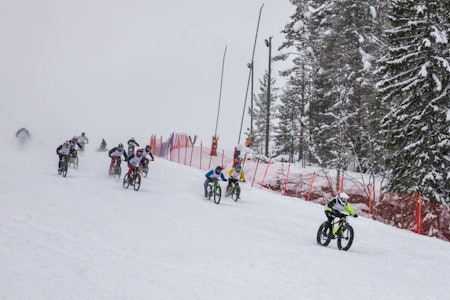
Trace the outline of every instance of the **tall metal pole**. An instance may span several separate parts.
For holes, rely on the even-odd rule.
[[[270,114],[270,110],[271,90],[271,51],[272,45],[271,43],[272,37],[269,37],[269,40],[265,39],[266,46],[269,47],[269,55],[268,70],[268,74],[267,95],[267,105],[266,110],[267,108],[266,117],[266,131],[265,152],[265,156],[269,158],[269,138]]]
[[[218,141],[217,132],[219,117],[220,112],[221,96],[222,92],[223,76],[224,70],[225,58],[226,54],[227,46],[225,46],[225,50],[223,55],[222,68],[220,84],[219,99],[217,116],[215,130],[214,135],[212,138],[212,143],[211,147],[210,156],[217,156]]]
[[[219,118],[221,99],[222,91],[223,79],[224,67],[225,59],[227,48],[227,46],[225,46],[225,48],[223,56],[222,66],[221,77],[219,95],[219,99],[217,116],[215,129],[214,136],[217,137],[217,131]]]
[[[251,99],[251,119],[250,130],[252,135],[253,133],[253,82],[254,60],[254,56],[257,40],[261,15],[264,4],[265,3],[263,3],[260,8],[259,13],[256,31],[251,61],[248,65],[249,69],[250,67],[245,97],[244,104],[241,121],[239,134],[238,139],[238,144],[240,144],[240,138],[241,138],[243,122],[246,108],[246,104],[247,100],[249,86],[250,80],[251,82],[251,94],[252,92]]]

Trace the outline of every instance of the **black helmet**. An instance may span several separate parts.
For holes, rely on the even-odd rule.
[[[151,146],[150,145],[146,145],[145,150],[146,152],[150,152],[151,150]]]
[[[217,166],[215,169],[215,173],[218,174],[220,174],[221,173],[223,169],[222,166]]]
[[[118,148],[119,149],[123,149],[124,147],[122,143],[119,143]]]

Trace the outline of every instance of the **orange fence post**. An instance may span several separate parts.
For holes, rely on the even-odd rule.
[[[420,234],[421,234],[422,219],[422,215],[421,210],[422,212],[422,207],[421,194],[419,190],[416,195],[417,199],[417,215],[416,213],[417,218],[416,222],[417,226],[417,233]]]
[[[270,165],[271,159],[269,159],[269,163],[268,161],[267,165],[262,181],[260,185],[260,188],[262,188],[265,180],[265,178],[267,174],[268,169]]]
[[[307,197],[307,201],[310,201],[311,194],[314,180],[315,176],[315,171],[314,173],[313,171],[312,176],[310,183],[310,186]]]
[[[187,156],[188,142],[189,141],[185,140],[185,150],[184,161],[184,165],[188,164],[187,163]]]
[[[341,193],[343,189],[344,175],[342,175],[339,183],[339,189],[338,194],[339,194]]]
[[[371,219],[372,204],[373,196],[373,185],[370,184],[369,187],[369,193],[368,210],[368,218]]]
[[[258,158],[254,173],[251,186],[252,187],[254,186],[254,182],[255,180],[256,174],[260,161]]]
[[[190,162],[189,166],[192,166],[192,161],[194,148],[194,144],[192,144],[191,149]]]
[[[286,194],[286,190],[289,177],[290,169],[290,164],[289,162],[288,167],[287,173],[286,175],[284,187],[283,192],[282,194],[284,195]]]
[[[200,148],[200,164],[199,168],[202,169],[202,158],[203,148],[202,143],[201,141]]]

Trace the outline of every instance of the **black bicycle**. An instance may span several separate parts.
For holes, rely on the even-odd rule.
[[[208,183],[207,190],[208,199],[210,200],[212,197],[214,201],[214,203],[219,204],[221,197],[222,192],[221,187],[218,181],[219,180],[213,180]]]
[[[136,168],[135,167],[130,177],[128,174],[125,174],[123,181],[123,187],[127,190],[129,186],[132,185],[135,191],[138,191],[140,187],[141,183],[141,177],[139,167]]]
[[[354,231],[351,225],[347,222],[347,218],[349,215],[344,214],[340,217],[336,218],[330,223],[327,221],[323,222],[320,226],[317,233],[317,243],[323,246],[328,246],[332,239],[337,239],[337,245],[340,251],[341,250],[347,251],[351,246],[353,242],[354,236]]]
[[[120,179],[122,170],[121,169],[121,157],[116,157],[115,160],[113,167],[110,172],[110,175],[113,176],[116,180]]]
[[[66,177],[68,169],[68,158],[67,156],[63,156],[59,165],[58,174],[63,175],[61,176]]]
[[[69,166],[73,167],[74,169],[78,169],[79,159],[78,161],[77,151],[75,150],[71,150],[69,156]]]
[[[240,187],[237,182],[233,182],[235,181],[231,182],[230,187],[227,189],[226,196],[231,196],[231,198],[235,201],[237,201],[240,197]]]
[[[141,173],[144,178],[146,178],[148,174],[149,170],[148,163],[144,165],[143,165],[141,169]]]

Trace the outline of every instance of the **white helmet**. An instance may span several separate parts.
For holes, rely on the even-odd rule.
[[[347,193],[343,192],[342,193],[341,192],[337,198],[338,202],[343,205],[346,205],[347,203],[347,201],[350,197]]]

